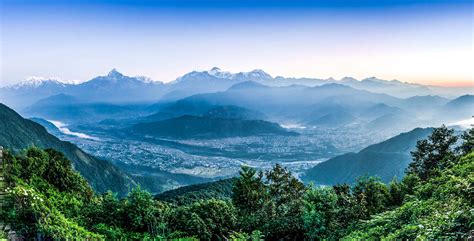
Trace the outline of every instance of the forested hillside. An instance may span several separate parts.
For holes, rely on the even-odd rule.
[[[357,153],[348,153],[334,157],[307,170],[302,178],[306,182],[314,182],[315,184],[330,185],[345,183],[351,184],[356,182],[357,178],[364,175],[380,177],[384,183],[389,183],[395,177],[402,178],[406,169],[411,161],[410,153],[416,146],[417,141],[426,138],[431,132],[433,128],[416,128],[409,132],[403,133],[384,141],[367,147]]]
[[[130,129],[130,133],[144,135],[148,135],[165,138],[170,138],[170,137],[179,139],[192,138],[218,138],[242,136],[267,135],[280,135],[285,136],[298,135],[298,133],[288,131],[275,123],[261,120],[246,120],[225,118],[203,117],[197,116],[185,115],[180,117],[154,122],[136,124]]]
[[[59,140],[58,138],[48,133],[44,127],[33,121],[25,119],[8,107],[0,103],[0,145],[14,152],[18,152],[25,148],[33,146],[44,148],[53,148],[61,152],[71,161],[74,168],[82,174],[88,181],[91,186],[97,191],[102,192],[112,189],[121,195],[125,195],[136,184],[129,176],[107,161],[99,159],[84,152],[76,146],[71,143]]]
[[[71,163],[61,152],[51,149],[30,148],[16,155],[5,152],[7,193],[6,204],[2,210],[2,216],[19,237],[30,238],[116,240],[120,239],[139,240],[154,238],[197,238],[203,240],[237,239],[242,240],[365,239],[465,239],[473,228],[474,220],[472,184],[474,180],[474,128],[459,137],[453,135],[454,131],[444,127],[434,129],[428,138],[417,142],[415,150],[411,153],[413,159],[406,171],[406,176],[399,182],[394,180],[388,185],[373,177],[361,177],[352,185],[343,184],[323,187],[306,186],[279,164],[264,172],[244,166],[236,179],[224,180],[206,186],[192,187],[164,195],[171,198],[155,199],[151,194],[139,188],[133,189],[125,199],[119,199],[113,192],[96,195],[84,178],[71,168]],[[213,195],[196,198],[196,192],[207,192],[221,186],[227,186],[227,182],[233,182],[230,198],[219,200]],[[171,201],[173,196],[179,196],[189,200]]]
[[[213,199],[230,199],[232,193],[232,189],[233,185],[236,180],[235,178],[228,178],[230,179],[225,179],[207,183],[197,184],[186,186],[171,190],[159,194],[154,197],[158,200],[179,205],[191,204],[192,203],[200,200]]]

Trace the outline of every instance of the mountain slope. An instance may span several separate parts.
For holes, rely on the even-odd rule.
[[[97,102],[99,103],[88,102],[70,95],[62,94],[58,94],[39,100],[32,105],[24,109],[23,112],[25,115],[39,117],[51,120],[60,120],[69,124],[75,123],[94,122],[101,121],[105,119],[116,119],[134,116],[141,114],[146,105],[136,104],[120,104]]]
[[[446,104],[446,107],[453,108],[460,108],[469,107],[473,107],[474,101],[474,95],[464,95],[450,101]]]
[[[129,129],[130,132],[145,135],[151,135],[156,137],[185,139],[188,138],[218,138],[242,136],[263,135],[285,135],[283,136],[297,135],[297,133],[288,131],[281,127],[277,124],[260,120],[246,120],[219,118],[215,118],[195,116],[187,115],[160,121],[138,124],[133,126]]]
[[[17,152],[29,146],[36,146],[44,148],[53,148],[64,153],[66,157],[72,161],[73,167],[83,175],[90,183],[93,188],[100,193],[109,190],[109,189],[122,195],[126,193],[135,183],[129,176],[107,161],[96,158],[86,153],[71,143],[62,141],[47,132],[46,129],[39,124],[23,118],[14,111],[1,103],[0,105],[0,145]]]
[[[178,205],[185,205],[190,204],[197,201],[211,199],[213,198],[218,199],[227,199],[231,198],[233,185],[235,181],[235,178],[231,178],[205,183],[186,186],[164,192],[155,196],[155,198],[159,200],[164,201]]]
[[[378,79],[374,77],[360,80],[349,77],[338,80],[331,78],[326,79],[274,77],[258,69],[247,72],[231,73],[215,67],[210,70],[204,71],[193,71],[184,75],[169,83],[153,81],[145,77],[132,77],[126,76],[113,69],[107,75],[95,77],[88,81],[79,84],[67,83],[52,79],[30,79],[19,84],[0,88],[0,102],[6,103],[16,109],[21,109],[43,98],[62,93],[86,99],[92,102],[145,102],[162,100],[175,101],[196,94],[224,91],[235,84],[250,81],[273,87],[288,87],[294,85],[301,85],[307,87],[313,87],[328,84],[340,84],[361,90],[369,91],[375,93],[381,93],[403,98],[419,95],[444,94],[451,97],[463,94],[472,94],[472,88],[456,88],[427,86],[393,80],[389,81]]]
[[[214,108],[203,114],[204,117],[219,118],[228,118],[246,120],[261,120],[266,118],[266,116],[262,113],[258,111],[252,110],[245,108],[234,106],[220,106]]]
[[[407,108],[414,108],[412,109],[421,108],[435,108],[441,106],[445,104],[449,101],[449,99],[438,96],[428,95],[426,96],[415,96],[408,98],[404,99],[402,105]]]
[[[89,102],[110,102],[115,103],[151,101],[157,101],[164,93],[165,89],[163,83],[150,81],[141,77],[130,77],[122,74],[115,69],[112,69],[107,75],[96,77],[88,81],[75,86],[65,93],[90,101]]]
[[[73,86],[73,84],[65,83],[53,79],[31,78],[17,84],[0,88],[0,102],[6,103],[10,106],[17,108],[21,108],[29,105],[40,99],[45,98],[49,96],[58,94],[66,91]]]
[[[41,118],[35,117],[31,118],[28,119],[39,124],[44,127],[47,131],[49,133],[57,137],[65,134],[63,133],[52,123],[51,122]]]
[[[428,128],[425,129],[417,128],[409,132],[398,135],[387,140],[370,146],[357,153],[349,153],[337,156],[317,165],[311,169],[307,170],[302,178],[306,182],[313,182],[317,184],[332,185],[340,183],[354,183],[358,177],[365,175],[374,176],[379,176],[383,182],[389,183],[394,176],[401,178],[404,174],[405,169],[411,160],[410,151],[414,149],[417,141],[425,138],[431,133],[432,129]]]
[[[330,84],[314,87],[297,86],[275,87],[264,86],[258,83],[249,81],[237,84],[228,89],[227,91],[214,93],[193,95],[182,100],[186,102],[205,103],[209,105],[232,105],[261,111],[271,119],[278,122],[290,120],[296,122],[309,123],[328,114],[339,115],[331,108],[338,105],[342,111],[349,109],[357,111],[370,107],[377,103],[383,103],[390,105],[393,103],[398,103],[400,99],[387,95],[368,92],[369,91],[359,90],[339,84]],[[355,116],[356,113],[348,113]],[[328,115],[328,119],[332,118]]]
[[[0,88],[0,101],[17,109],[22,109],[40,100],[53,95],[64,94],[90,102],[126,103],[135,102],[157,101],[166,93],[167,89],[163,83],[155,81],[151,81],[144,77],[132,77],[126,76],[113,69],[106,75],[96,77],[88,81],[78,84],[73,84],[65,83],[55,80],[51,80],[47,79],[39,81],[35,80],[29,80],[24,83]]]
[[[464,95],[450,101],[443,106],[441,115],[449,116],[450,119],[454,121],[464,120],[469,119],[473,116],[474,112],[474,95]]]

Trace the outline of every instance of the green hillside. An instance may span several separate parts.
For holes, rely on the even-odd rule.
[[[84,152],[74,145],[68,142],[62,141],[47,132],[45,128],[39,124],[23,118],[13,110],[0,103],[0,145],[13,151],[18,152],[27,147],[34,146],[45,148],[53,148],[64,153],[66,157],[72,161],[73,167],[83,175],[94,189],[99,192],[103,192],[108,190],[112,190],[122,195],[127,193],[135,183],[129,176],[107,161],[96,158]]]
[[[313,182],[317,184],[332,185],[340,183],[355,183],[357,178],[364,175],[371,176],[379,176],[383,182],[387,183],[391,181],[395,176],[399,178],[404,177],[404,172],[411,160],[410,151],[414,149],[418,140],[425,138],[431,133],[432,129],[428,128],[427,129],[417,128],[409,132],[401,134],[382,142],[370,146],[357,153],[349,153],[334,157],[308,170],[302,178],[305,182]]]
[[[230,199],[232,192],[233,183],[235,182],[235,178],[230,178],[207,183],[191,185],[182,187],[164,192],[157,195],[154,197],[158,200],[178,205],[182,205],[191,204],[195,202],[200,200],[219,199]]]
[[[361,177],[351,186],[346,184],[321,187],[305,186],[286,169],[278,164],[263,173],[244,165],[238,177],[180,189],[164,194],[161,198],[175,201],[163,201],[137,186],[122,200],[110,191],[101,195],[95,194],[84,178],[71,167],[71,162],[61,153],[53,149],[28,148],[20,155],[5,154],[6,191],[5,204],[0,211],[3,220],[21,240],[34,240],[39,237],[46,240],[380,240],[440,240],[466,240],[474,226],[474,200],[472,190],[474,179],[474,128],[457,137],[453,130],[443,127],[434,129],[428,138],[418,142],[413,152],[413,159],[402,181],[393,181],[388,185],[373,177]],[[385,145],[386,151],[395,146]]]
[[[278,125],[278,124],[261,120],[245,120],[237,119],[215,118],[195,116],[186,115],[179,117],[160,121],[138,124],[129,129],[130,132],[146,135],[152,135],[157,137],[180,138],[219,138],[241,136],[264,135],[282,135],[287,136],[294,135],[298,135],[297,133],[288,131]]]
[[[418,239],[455,239],[455,237],[467,237],[467,230],[474,228],[474,199],[472,191],[474,179],[474,152],[471,153],[459,159],[458,163],[450,168],[445,170],[438,176],[415,187],[413,195],[399,207],[373,216],[370,220],[357,223],[352,231],[344,238],[350,240],[361,240],[384,239],[390,240],[399,239],[409,240]]]

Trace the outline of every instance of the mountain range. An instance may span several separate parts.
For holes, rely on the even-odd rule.
[[[404,99],[381,93],[375,93],[339,84],[332,83],[311,87],[299,85],[281,86],[270,86],[254,81],[246,81],[233,84],[225,90],[209,93],[196,94],[177,100],[167,99],[154,102],[134,102],[133,98],[128,102],[120,102],[94,101],[90,94],[88,99],[62,93],[46,97],[23,109],[21,113],[27,116],[60,121],[70,124],[84,124],[97,123],[124,127],[146,122],[163,121],[167,119],[176,118],[186,115],[205,117],[214,117],[269,121],[282,124],[293,123],[304,126],[327,127],[356,126],[373,130],[381,130],[389,124],[394,130],[406,131],[416,127],[436,126],[445,123],[453,123],[471,118],[474,99],[471,95],[465,95],[455,99],[449,99],[435,95],[415,96]],[[267,79],[266,75],[258,76],[240,74],[236,75],[229,74],[229,79],[233,81],[251,76],[257,80]],[[124,83],[128,83],[130,78],[114,72],[108,75],[117,80],[124,77]],[[183,82],[191,83],[188,76],[172,84],[177,85]],[[95,86],[89,86],[90,93],[101,88]],[[91,85],[106,78],[83,83]],[[199,77],[204,73],[196,72]],[[146,85],[151,82],[139,82]],[[206,75],[217,77],[206,72]],[[221,84],[218,88],[224,88]],[[127,85],[122,83],[118,86]]]
[[[288,78],[280,76],[273,77],[262,70],[253,70],[249,72],[230,73],[215,67],[206,71],[193,71],[184,75],[169,83],[164,83],[140,76],[134,77],[123,75],[115,69],[111,70],[107,75],[95,77],[88,81],[78,84],[45,78],[31,78],[17,84],[0,88],[0,101],[16,109],[21,109],[39,100],[53,95],[62,94],[73,96],[87,102],[111,102],[115,103],[134,102],[175,101],[196,94],[223,91],[236,84],[248,81],[256,82],[264,85],[278,87],[296,85],[311,87],[334,83],[372,92],[388,94],[396,97],[403,98],[419,95],[441,95],[451,97],[458,96],[462,94],[472,94],[474,90],[468,89],[426,86],[393,80],[389,81],[378,79],[374,77],[358,80],[348,77],[337,80],[332,78],[326,79],[302,78]]]
[[[261,70],[232,73],[213,68],[207,71],[193,71],[169,83],[153,81],[145,77],[132,77],[124,75],[114,69],[107,74],[79,84],[67,83],[49,79],[34,79],[12,86],[0,88],[0,100],[12,105],[22,116],[2,104],[0,144],[17,152],[28,146],[52,147],[61,151],[73,162],[75,168],[85,176],[99,192],[115,187],[114,191],[124,195],[131,187],[139,184],[155,193],[179,186],[208,181],[212,178],[232,176],[242,162],[268,167],[268,161],[295,162],[295,171],[304,172],[303,179],[321,184],[332,184],[342,182],[354,182],[356,177],[364,174],[379,175],[384,182],[401,175],[409,160],[409,151],[417,140],[426,136],[430,129],[413,128],[437,126],[471,119],[474,107],[474,95],[440,96],[429,86],[370,78],[359,80],[347,77],[340,80],[322,79],[273,77]],[[104,142],[71,137],[47,121],[67,123],[71,131],[85,133],[103,138]],[[88,154],[73,144],[60,140],[49,133],[74,142],[89,152],[106,160]],[[409,130],[410,131],[373,146],[368,145]],[[312,167],[327,158],[331,159]],[[473,92],[467,88],[464,93]]]
[[[31,146],[35,146],[43,148],[53,148],[63,153],[72,163],[73,167],[83,175],[97,192],[101,193],[110,190],[117,193],[120,197],[126,195],[131,188],[139,185],[153,193],[158,193],[179,186],[205,182],[210,180],[203,178],[199,178],[182,174],[174,174],[159,170],[153,169],[142,170],[136,167],[123,164],[119,167],[113,164],[108,160],[104,160],[91,155],[69,142],[60,140],[48,132],[54,133],[59,136],[64,135],[52,123],[40,118],[25,119],[13,110],[5,105],[0,103],[0,145],[16,153],[20,152],[24,149]]]

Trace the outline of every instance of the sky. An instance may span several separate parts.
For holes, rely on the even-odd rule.
[[[231,72],[249,71],[255,69],[262,69],[273,76],[327,78],[332,77],[338,79],[348,76],[360,79],[373,76],[389,80],[393,79],[424,84],[448,86],[474,86],[473,17],[473,1],[439,0],[344,0],[323,1],[289,0],[270,1],[266,0],[188,0],[174,1],[170,0],[142,1],[123,0],[109,1],[0,0],[1,41],[0,52],[0,86],[12,84],[33,76],[57,78],[63,80],[81,82],[99,75],[104,75],[113,68],[129,76],[147,76],[155,80],[167,82],[194,70],[206,70],[216,66]]]

